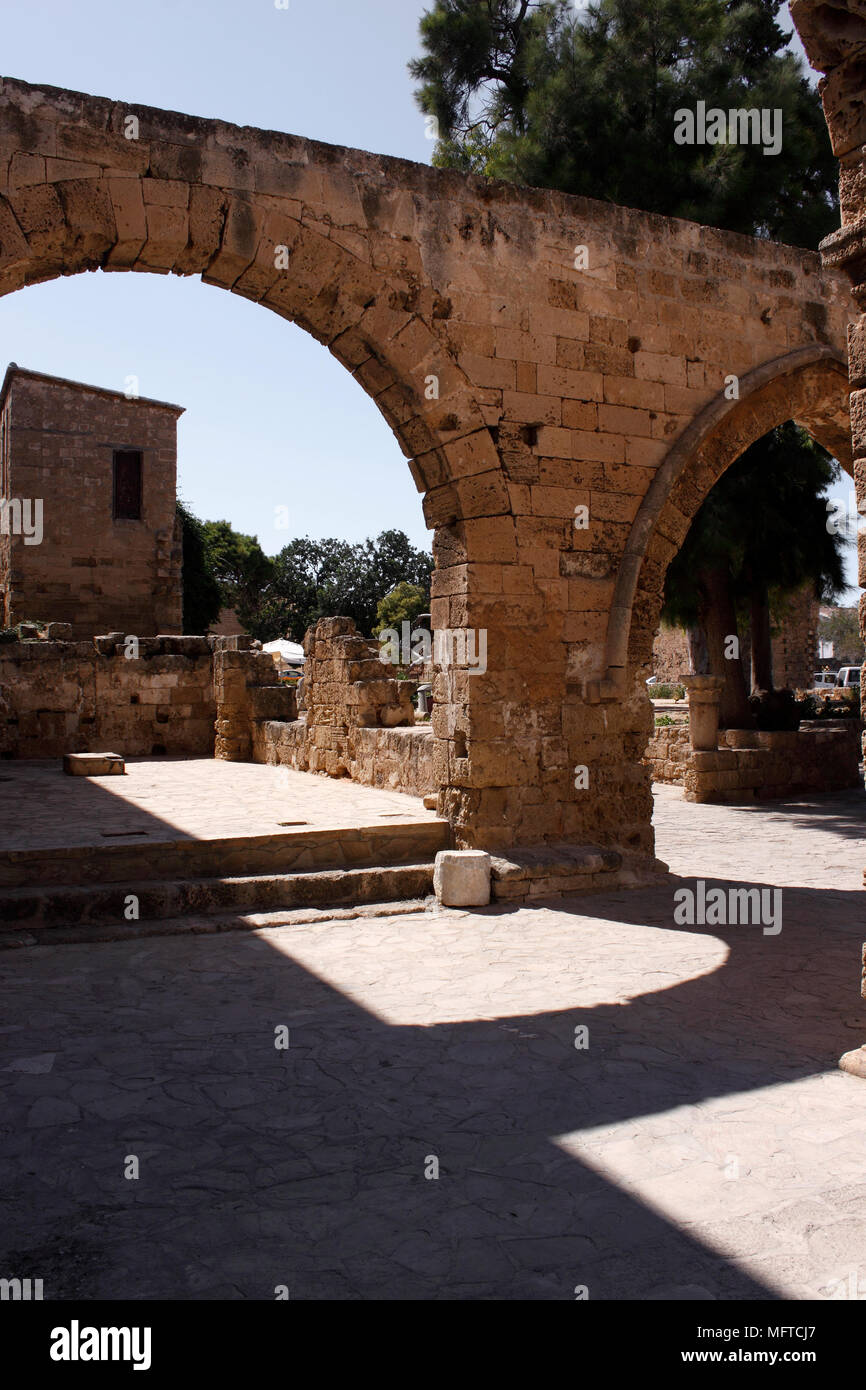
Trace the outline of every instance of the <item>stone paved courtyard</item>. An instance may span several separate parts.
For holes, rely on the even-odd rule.
[[[275,833],[288,824],[314,827],[368,825],[390,819],[434,820],[436,812],[426,811],[420,798],[358,785],[346,779],[335,780],[253,763],[222,761],[212,758],[129,759],[125,776],[94,778],[64,776],[58,759],[11,761],[0,765],[0,803],[0,850],[95,845],[116,838],[149,836],[155,839],[212,838]]]
[[[293,1298],[573,1299],[579,1285],[594,1299],[866,1296],[866,1084],[835,1069],[839,1053],[864,1041],[866,1015],[858,994],[865,795],[749,809],[687,805],[675,789],[658,789],[658,852],[677,876],[783,887],[783,930],[772,937],[753,927],[677,928],[672,917],[675,884],[524,908],[437,912],[227,934],[6,951],[0,958],[3,996],[0,1275],[44,1278],[45,1297],[268,1299],[284,1284]],[[290,1028],[288,1051],[273,1046],[279,1024]],[[139,1160],[138,1180],[123,1177],[131,1154]],[[579,1027],[589,1028],[587,1049],[573,1046]]]

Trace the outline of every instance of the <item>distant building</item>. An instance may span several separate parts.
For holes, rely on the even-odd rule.
[[[231,636],[245,634],[247,630],[237,616],[235,610],[227,607],[222,607],[215,622],[211,623],[208,630],[211,635],[218,636]]]
[[[11,626],[23,620],[71,622],[75,638],[113,631],[144,636],[182,631],[181,542],[175,527],[177,449],[175,425],[184,408],[18,368],[13,362],[7,370],[0,393],[0,626]]]

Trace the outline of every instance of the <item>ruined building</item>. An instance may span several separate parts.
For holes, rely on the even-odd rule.
[[[176,424],[184,408],[18,368],[15,363],[9,365],[0,394],[0,627],[26,621],[71,623],[73,636],[83,638],[115,629],[131,634],[180,633],[182,609],[180,544],[175,535],[176,463]]]

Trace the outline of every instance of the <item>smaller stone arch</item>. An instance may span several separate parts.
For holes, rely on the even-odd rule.
[[[608,623],[605,653],[606,670],[600,693],[614,698],[625,689],[627,668],[641,665],[650,659],[654,632],[657,627],[666,570],[683,542],[697,510],[722,474],[750,445],[784,420],[795,419],[834,455],[847,472],[853,473],[848,406],[849,384],[845,359],[832,347],[814,343],[760,365],[739,379],[739,399],[714,398],[677,439],[660,467],[633,522],[618,573]]]

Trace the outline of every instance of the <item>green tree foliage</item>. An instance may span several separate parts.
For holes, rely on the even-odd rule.
[[[666,576],[663,620],[707,633],[709,672],[728,678],[727,722],[736,715],[731,703],[745,705],[744,687],[735,701],[731,683],[743,668],[724,654],[724,639],[738,634],[737,609],[749,608],[754,687],[772,689],[769,612],[774,599],[810,583],[816,598],[827,603],[846,588],[844,569],[846,538],[829,527],[825,491],[839,476],[838,463],[800,427],[790,420],[752,444],[720,479],[698,511],[680,551],[670,565]]]
[[[273,560],[273,570],[248,629],[263,641],[287,635],[300,642],[307,628],[323,616],[345,615],[353,618],[362,634],[371,635],[376,624],[378,601],[404,581],[417,586],[426,595],[421,611],[429,605],[429,588],[433,565],[431,554],[414,548],[401,530],[389,530],[358,545],[332,538],[316,541],[307,537],[294,539]]]
[[[177,525],[180,529],[182,543],[183,633],[196,635],[205,634],[216,619],[223,604],[222,593],[208,558],[205,540],[205,523],[201,522],[182,501],[178,500],[176,505]]]
[[[382,630],[390,628],[401,634],[401,624],[405,621],[412,623],[419,614],[429,611],[429,592],[418,585],[403,580],[378,602],[374,635],[378,637]]]
[[[227,521],[210,521],[203,523],[202,530],[206,558],[210,569],[220,588],[223,606],[233,609],[245,627],[254,622],[261,594],[273,574],[273,563],[263,552],[257,538],[235,531]]]
[[[546,187],[810,247],[838,226],[837,172],[818,98],[777,21],[782,0],[597,0],[581,12],[568,0],[437,0],[421,19],[422,56],[410,63],[419,106],[440,123],[434,163],[509,181]],[[698,100],[721,110],[763,108],[782,111],[782,149],[772,156],[753,144],[677,144],[674,139],[676,111],[695,108]]]
[[[857,607],[837,607],[832,609],[827,617],[823,617],[819,623],[819,638],[833,643],[834,653],[834,660],[841,664],[861,664],[864,660],[864,643],[860,633],[859,615]]]

